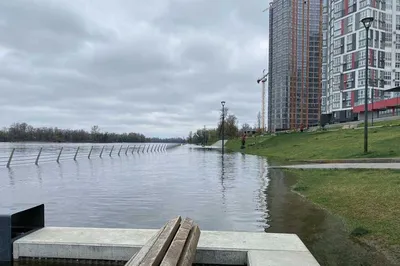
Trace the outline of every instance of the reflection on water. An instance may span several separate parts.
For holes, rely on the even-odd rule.
[[[268,185],[265,159],[254,156],[218,152],[192,149],[188,147],[175,148],[165,153],[131,153],[126,156],[123,149],[120,156],[115,156],[90,160],[85,157],[75,161],[65,161],[35,165],[21,165],[10,168],[0,168],[0,197],[1,207],[22,206],[28,203],[38,204],[44,203],[46,207],[46,225],[53,226],[120,227],[125,228],[157,228],[176,215],[189,216],[198,222],[203,230],[220,230],[263,231],[267,226],[268,211],[264,191]]]
[[[188,216],[194,219],[203,230],[219,230],[260,231],[297,234],[306,245],[321,265],[390,265],[380,253],[365,246],[355,243],[344,229],[343,223],[290,190],[296,179],[291,177],[285,177],[282,172],[276,169],[268,169],[268,161],[259,157],[237,153],[224,153],[192,149],[189,145],[170,150],[166,153],[131,153],[127,155],[93,159],[81,158],[75,162],[73,160],[36,165],[23,165],[10,168],[0,168],[0,209],[19,205],[44,203],[46,207],[46,225],[51,226],[118,227],[125,228],[159,228],[168,220],[177,215]]]

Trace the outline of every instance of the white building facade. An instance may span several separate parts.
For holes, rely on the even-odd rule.
[[[324,0],[323,19],[323,48],[321,112],[329,117],[331,122],[342,122],[355,120],[363,118],[365,94],[365,70],[366,56],[368,57],[369,71],[368,92],[369,112],[373,112],[375,117],[380,117],[400,114],[399,99],[396,93],[384,92],[386,90],[400,85],[400,0]],[[363,17],[373,17],[374,21],[369,31],[369,49],[366,53],[366,31],[361,21]]]

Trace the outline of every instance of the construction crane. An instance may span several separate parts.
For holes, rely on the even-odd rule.
[[[270,7],[268,7],[261,12],[264,12],[270,9]]]
[[[263,76],[259,79],[257,80],[257,84],[258,83],[262,82],[262,98],[261,115],[261,129],[263,133],[265,130],[265,81],[266,83],[269,72],[265,74],[265,68],[263,71]],[[271,8],[272,4],[272,2],[270,2],[269,5],[270,6],[266,8],[261,12],[265,12],[267,11]]]
[[[264,12],[270,9],[272,5],[272,1],[270,2],[269,3],[269,7],[265,8],[262,12]]]
[[[266,73],[265,75],[265,68],[263,71],[263,76],[259,79],[257,81],[258,85],[261,81],[262,83],[262,98],[261,115],[261,129],[263,133],[265,130],[265,83],[267,80],[267,76],[268,78],[269,73]]]

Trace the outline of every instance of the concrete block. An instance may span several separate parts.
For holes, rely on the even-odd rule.
[[[299,251],[248,251],[248,265],[277,266],[315,266],[319,265],[315,259],[309,252]]]
[[[109,260],[128,261],[132,255],[138,251],[158,230],[127,229],[47,227],[14,241],[14,259],[25,258],[53,258],[76,259]],[[197,249],[195,262],[206,264],[241,265],[257,266],[266,265],[295,265],[290,263],[296,261],[298,265],[319,265],[296,234],[255,233],[251,232],[236,232],[202,231]],[[271,263],[275,261],[280,264],[265,264],[266,260]]]

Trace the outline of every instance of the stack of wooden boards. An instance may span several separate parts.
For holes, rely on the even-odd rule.
[[[142,247],[140,251],[133,256],[124,266],[191,266],[194,261],[196,253],[196,250],[200,235],[200,229],[191,218],[186,218],[183,222],[180,216],[179,216],[169,221]]]

